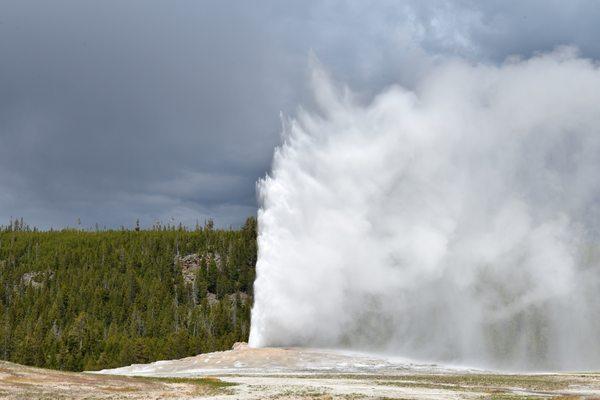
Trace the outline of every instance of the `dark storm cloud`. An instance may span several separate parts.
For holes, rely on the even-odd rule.
[[[254,206],[253,182],[268,166],[272,146],[277,136],[278,113],[286,104],[285,60],[279,57],[270,37],[248,10],[215,5],[209,7],[199,2],[174,3],[122,2],[19,2],[3,5],[0,46],[0,99],[2,185],[11,196],[3,201],[3,217],[24,215],[28,220],[43,224],[73,223],[79,215],[86,223],[130,224],[139,216],[149,223],[155,219],[184,218],[186,222],[215,215],[222,224],[237,223],[242,216],[252,214]]]
[[[213,216],[220,225],[238,224],[255,211],[254,182],[268,170],[272,151],[279,140],[279,112],[292,113],[299,102],[309,102],[305,82],[308,55],[311,50],[339,78],[368,95],[394,81],[410,86],[436,57],[457,55],[496,63],[511,54],[528,55],[564,44],[577,44],[584,56],[596,58],[600,53],[596,22],[600,17],[598,2],[376,2],[329,2],[76,1],[4,1],[0,1],[0,221],[19,216],[41,227],[73,225],[79,216],[85,225],[130,225],[139,217],[144,224],[172,219],[190,224]]]

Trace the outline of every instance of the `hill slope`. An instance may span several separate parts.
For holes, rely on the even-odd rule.
[[[168,358],[178,358],[205,352],[225,349],[248,336],[256,254],[256,221],[251,217],[241,230],[216,230],[210,225],[190,231],[180,227],[156,227],[151,230],[86,231],[72,230],[40,232],[19,225],[0,230],[0,359],[41,367],[76,371],[107,368]],[[196,260],[199,265],[186,265],[190,259]]]

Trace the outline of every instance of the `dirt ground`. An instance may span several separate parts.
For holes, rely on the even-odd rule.
[[[200,379],[168,378],[145,378],[121,376],[98,375],[82,373],[72,373],[28,367],[0,360],[0,398],[5,399],[151,399],[180,399],[205,398],[211,396],[230,393],[228,388],[233,385],[214,378],[205,377]]]
[[[562,399],[600,399],[600,374],[589,373],[567,374],[498,374],[469,369],[445,368],[433,365],[412,364],[404,360],[388,360],[372,356],[306,349],[252,349],[240,344],[234,350],[200,355],[179,360],[172,360],[89,373],[70,373],[33,368],[0,361],[0,398],[13,399],[234,399],[319,399],[323,400],[344,399],[483,399],[504,400],[553,398]]]

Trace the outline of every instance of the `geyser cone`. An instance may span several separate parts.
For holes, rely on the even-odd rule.
[[[600,281],[598,224],[600,192],[600,73],[595,65],[565,50],[495,67],[454,61],[443,63],[429,72],[414,92],[393,86],[366,105],[355,101],[350,93],[336,90],[322,71],[314,70],[314,87],[320,110],[314,113],[303,112],[285,125],[285,142],[274,154],[272,173],[258,184],[261,207],[259,213],[259,253],[250,345],[296,345],[338,347],[385,352],[414,358],[498,368],[537,369],[600,369]]]

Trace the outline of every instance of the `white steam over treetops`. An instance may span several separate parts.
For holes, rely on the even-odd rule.
[[[579,58],[572,50],[564,49],[525,60],[510,60],[499,66],[475,65],[460,61],[446,61],[430,70],[414,91],[392,86],[365,106],[348,89],[339,89],[319,67],[313,70],[315,96],[320,110],[313,113],[304,111],[284,124],[284,144],[275,152],[271,174],[259,182],[259,254],[250,340],[251,346],[294,345],[331,347],[380,352],[417,359],[497,368],[526,369],[600,369],[600,69],[591,61]]]

